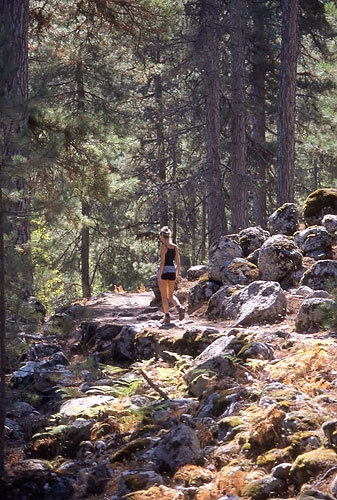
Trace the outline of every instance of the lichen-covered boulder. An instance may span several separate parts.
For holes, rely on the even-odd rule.
[[[4,485],[2,483],[1,494],[2,498],[10,500],[21,499],[39,499],[44,500],[51,499],[66,500],[72,498],[75,493],[72,479],[61,473],[56,472],[51,468],[50,463],[44,460],[28,459],[22,461],[14,476]]]
[[[303,301],[295,318],[295,328],[298,333],[311,333],[316,332],[322,329],[331,327],[336,320],[337,314],[337,306],[334,300],[325,298],[311,298]]]
[[[243,255],[241,247],[238,242],[231,238],[226,236],[221,236],[218,240],[211,245],[209,252],[209,279],[221,283],[222,281],[222,269],[225,263],[232,260],[233,258],[242,257]]]
[[[224,319],[234,319],[234,326],[242,325],[247,326],[257,323],[274,323],[280,321],[286,315],[286,296],[279,283],[271,281],[256,281],[229,296],[225,297],[223,301],[220,316]]]
[[[308,195],[303,205],[303,215],[305,222],[307,226],[316,225],[321,225],[323,217],[327,214],[337,214],[337,189],[331,188],[322,188],[316,190]]]
[[[322,226],[325,227],[329,234],[330,235],[334,238],[337,236],[337,215],[329,214],[328,214],[323,217],[322,222]]]
[[[258,226],[254,227],[250,227],[242,230],[238,233],[238,242],[242,249],[243,256],[246,257],[253,252],[262,246],[263,243],[270,237],[270,233]]]
[[[336,447],[337,443],[337,420],[328,420],[330,421],[325,421],[322,425],[322,430],[324,434],[328,441],[329,446],[334,447]]]
[[[159,474],[154,471],[150,470],[127,470],[122,472],[118,488],[118,493],[120,498],[125,497],[132,492],[141,490],[145,490],[149,489],[153,485],[159,485],[163,484],[163,478]]]
[[[296,280],[296,272],[301,268],[302,262],[302,254],[291,238],[289,238],[283,235],[274,235],[267,240],[262,246],[259,251],[258,260],[258,267],[260,271],[260,279],[266,281],[277,281],[284,287],[288,287],[293,286]]]
[[[218,380],[234,376],[235,370],[232,362],[230,358],[234,353],[231,344],[236,342],[235,336],[231,335],[229,336],[223,336],[217,339],[198,356],[194,360],[191,367],[187,372],[185,378],[190,391],[197,397],[201,396],[207,387],[209,387],[211,380]]]
[[[188,300],[188,309],[189,313],[194,311],[210,299],[212,295],[218,291],[220,287],[220,284],[216,282],[208,280],[201,280],[189,289]]]
[[[202,464],[203,454],[200,443],[194,430],[189,426],[185,424],[179,424],[171,427],[168,433],[161,438],[154,449],[154,461],[156,470],[161,473],[165,473],[171,475],[175,473],[179,468],[187,464]]]
[[[331,259],[332,257],[332,246],[333,240],[327,229],[322,226],[311,226],[298,232],[294,235],[294,242],[299,248],[304,256],[310,257],[316,260]]]
[[[197,265],[190,267],[187,271],[187,280],[190,281],[194,281],[200,278],[208,272],[208,266],[206,265]]]
[[[215,319],[220,317],[221,315],[222,306],[223,302],[226,297],[230,297],[239,290],[244,287],[240,285],[233,285],[231,286],[223,286],[216,292],[211,296],[208,302],[206,313],[206,316],[210,319]]]
[[[59,425],[45,432],[39,433],[34,436],[28,450],[30,456],[45,459],[50,459],[58,455],[62,455],[66,457],[75,457],[80,443],[90,439],[90,430],[94,422],[92,420],[88,420],[81,418],[79,418],[66,425]]]
[[[242,258],[235,258],[225,263],[222,269],[222,281],[223,285],[236,285],[234,284],[246,285],[258,279],[259,275],[259,271],[257,266],[250,262],[246,259]]]
[[[295,485],[299,487],[311,480],[312,477],[316,477],[318,473],[323,473],[336,466],[337,464],[337,455],[335,451],[331,449],[327,449],[322,447],[323,448],[316,449],[300,455],[296,459],[293,464],[290,473],[291,478]]]
[[[287,488],[287,484],[285,480],[281,478],[274,477],[273,475],[267,475],[262,478],[252,481],[242,489],[242,496],[248,498],[248,497],[254,500],[267,500],[273,496],[282,497]]]
[[[268,220],[269,226],[269,230],[272,235],[280,234],[291,236],[297,231],[299,226],[298,217],[298,210],[295,204],[291,203],[285,203],[280,207],[271,215]]]
[[[315,290],[325,290],[329,292],[337,287],[337,262],[333,260],[319,260],[312,265],[303,275],[300,281],[300,285],[308,286]]]

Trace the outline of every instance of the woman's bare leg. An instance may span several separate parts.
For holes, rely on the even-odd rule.
[[[162,308],[164,313],[167,314],[169,313],[169,292],[167,284],[169,283],[168,280],[163,280],[159,277],[158,282],[158,283],[161,295],[162,304]]]

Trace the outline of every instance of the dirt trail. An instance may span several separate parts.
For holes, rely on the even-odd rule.
[[[151,310],[151,302],[154,298],[153,292],[149,291],[150,292],[134,293],[127,293],[109,292],[101,294],[89,300],[86,305],[90,308],[90,316],[97,321],[104,322],[125,318],[137,317],[141,313],[145,311]]]

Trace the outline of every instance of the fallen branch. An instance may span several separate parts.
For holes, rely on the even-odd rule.
[[[160,389],[157,384],[156,384],[145,374],[143,370],[140,369],[139,371],[140,373],[152,388],[164,399],[168,400],[169,398],[169,397],[165,392]]]

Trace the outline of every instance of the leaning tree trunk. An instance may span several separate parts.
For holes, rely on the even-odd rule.
[[[231,77],[230,81],[231,91],[231,139],[230,158],[231,180],[230,184],[231,228],[232,232],[236,233],[247,226],[247,171],[246,158],[247,154],[246,135],[245,89],[245,36],[244,29],[246,4],[245,0],[230,0],[230,41],[231,63]]]
[[[0,360],[1,364],[0,371],[1,378],[0,383],[0,472],[4,471],[4,434],[6,411],[6,341],[5,336],[6,330],[5,319],[5,272],[4,225],[4,210],[2,196],[4,187],[17,190],[20,200],[18,206],[12,208],[17,217],[13,221],[13,248],[20,245],[22,260],[17,264],[21,267],[15,271],[23,275],[26,281],[23,285],[26,289],[25,294],[30,294],[32,286],[32,279],[29,246],[29,227],[26,210],[25,197],[26,186],[20,175],[20,171],[14,172],[15,165],[14,158],[21,159],[26,156],[24,150],[27,146],[27,136],[26,132],[28,114],[27,110],[28,92],[28,34],[29,0],[0,0],[0,31],[2,35],[0,47],[0,69],[1,73],[0,88],[2,106],[0,115],[1,147],[0,174]],[[10,259],[6,255],[7,267]]]
[[[279,207],[286,202],[294,202],[294,172],[295,150],[295,129],[296,107],[296,83],[298,48],[298,26],[299,4],[299,0],[283,0],[282,5],[283,9],[282,30],[281,65],[279,105],[278,130],[277,173],[277,203]]]

